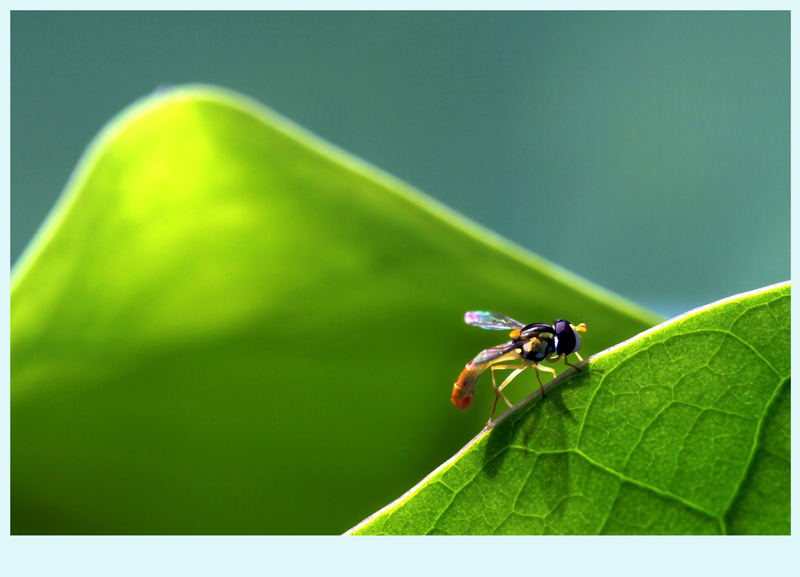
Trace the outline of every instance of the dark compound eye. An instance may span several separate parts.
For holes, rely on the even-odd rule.
[[[555,322],[554,326],[556,337],[555,336],[556,354],[572,354],[581,348],[581,342],[575,330],[569,322],[563,319],[560,319]]]

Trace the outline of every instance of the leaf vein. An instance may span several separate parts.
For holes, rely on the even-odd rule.
[[[715,520],[719,521],[720,517],[712,512],[697,504],[667,490],[659,488],[634,478],[630,477],[603,464],[593,459],[577,448],[573,448],[554,451],[538,451],[522,446],[513,446],[516,448],[542,455],[545,454],[555,454],[572,453],[582,457],[588,462],[598,468],[616,477],[622,481],[632,484],[638,487],[655,493],[660,496],[677,501],[685,506],[705,515]]]
[[[779,396],[784,386],[790,379],[783,379],[777,386],[773,392],[772,396],[766,404],[762,413],[757,421],[755,434],[753,436],[753,440],[748,457],[745,461],[746,465],[742,468],[742,474],[734,488],[732,495],[724,510],[724,514],[728,513],[738,497],[745,480],[750,472],[761,435],[764,421],[767,414]]]

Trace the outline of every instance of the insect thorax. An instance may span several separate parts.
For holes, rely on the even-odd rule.
[[[522,358],[535,362],[540,362],[548,357],[555,352],[554,338],[550,335],[539,335],[539,337],[534,337],[527,339],[522,339],[518,342]]]

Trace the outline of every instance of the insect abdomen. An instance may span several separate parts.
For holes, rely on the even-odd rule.
[[[476,367],[470,363],[468,363],[456,381],[453,388],[451,400],[454,405],[460,409],[467,409],[471,404],[474,396],[476,381],[486,367]]]

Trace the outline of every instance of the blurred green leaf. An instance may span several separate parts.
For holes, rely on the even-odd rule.
[[[573,371],[548,384],[546,400],[533,394],[516,410],[479,435],[459,453],[404,496],[350,531],[362,534],[790,534],[790,287],[788,283],[727,299],[675,319],[592,358],[579,374]]]
[[[459,412],[449,402],[452,384],[466,362],[487,345],[486,333],[462,324],[467,309],[492,309],[530,321],[563,317],[590,325],[584,348],[590,355],[652,326],[660,319],[602,291],[482,229],[380,171],[337,150],[241,96],[206,87],[189,87],[156,94],[127,110],[99,135],[77,168],[58,206],[13,272],[11,295],[11,504],[13,533],[341,533],[442,462],[484,425],[494,395],[483,387],[471,412]],[[522,398],[536,383],[521,376],[510,393]]]

